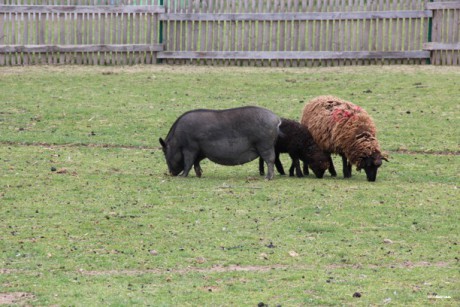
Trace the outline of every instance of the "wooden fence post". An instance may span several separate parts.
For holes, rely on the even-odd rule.
[[[159,28],[158,26],[159,31],[159,35],[158,40],[159,38],[159,44],[164,44],[163,39],[163,25],[164,21],[160,19],[159,22]],[[164,0],[159,0],[159,4],[160,6],[164,6]],[[158,59],[157,57],[157,63],[160,64],[162,63],[162,59]],[[156,35],[155,32],[154,35]]]
[[[428,43],[432,42],[432,33],[433,21],[433,17],[430,17],[428,23],[428,34],[427,41]],[[430,57],[426,59],[426,64],[430,65],[431,63],[431,59],[433,55],[433,50],[431,50],[430,53]],[[428,1],[431,2],[433,2],[433,0]],[[433,13],[434,15],[434,12]]]

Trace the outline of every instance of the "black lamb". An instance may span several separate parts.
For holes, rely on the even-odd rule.
[[[301,160],[311,168],[317,178],[322,178],[325,172],[329,167],[329,156],[320,149],[313,139],[307,128],[303,126],[298,122],[293,120],[282,118],[280,127],[280,132],[275,145],[275,165],[277,170],[281,175],[285,175],[285,173],[281,162],[279,158],[280,153],[288,153],[292,159],[292,163],[289,172],[289,176],[294,176],[294,169],[295,169],[297,177],[304,177],[301,169],[299,160]],[[261,175],[264,175],[264,164],[262,159],[259,159],[259,170]]]

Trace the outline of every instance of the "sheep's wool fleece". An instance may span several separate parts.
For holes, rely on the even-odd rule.
[[[324,151],[332,153],[344,154],[352,164],[357,164],[359,160],[364,156],[370,156],[376,152],[380,152],[380,148],[376,136],[376,128],[371,118],[365,110],[354,104],[333,96],[320,96],[313,99],[306,104],[303,110],[301,120],[301,124],[307,127],[316,142]]]

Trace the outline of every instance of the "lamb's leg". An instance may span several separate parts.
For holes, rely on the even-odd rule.
[[[259,173],[262,177],[265,174],[264,169],[264,161],[260,156],[259,159]]]
[[[348,161],[346,157],[342,154],[341,156],[342,158],[343,166],[343,170],[344,178],[350,178],[352,175],[352,167],[350,163]]]
[[[298,158],[292,158],[291,156],[292,162],[292,164],[289,172],[291,177],[292,176],[294,175],[294,168],[296,172],[296,176],[299,178],[303,177],[303,174],[300,167],[300,163]]]
[[[305,175],[309,175],[309,171],[308,164],[305,162],[303,162],[303,174]]]
[[[275,158],[275,165],[277,170],[281,175],[285,175],[285,172],[282,164],[279,157],[280,155],[280,153],[275,153],[276,157]]]
[[[200,178],[201,178],[202,174],[202,170],[200,166],[200,161],[198,160],[196,161],[195,161],[194,165],[194,169],[197,177]]]
[[[332,177],[336,177],[337,175],[337,173],[334,167],[334,166],[331,154],[329,154],[329,161],[330,165],[328,169]]]

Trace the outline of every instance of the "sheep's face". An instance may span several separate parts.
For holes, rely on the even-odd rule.
[[[367,180],[371,182],[375,182],[376,180],[378,168],[382,165],[382,160],[384,160],[388,161],[386,158],[381,155],[381,153],[373,153],[371,156],[362,158],[358,166],[358,169],[364,169],[367,177]]]

